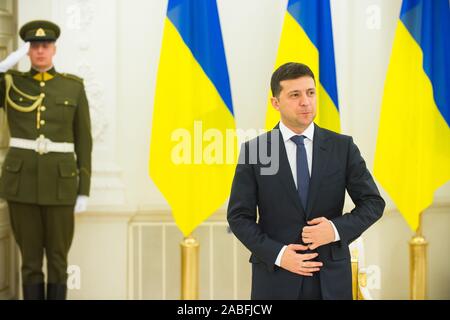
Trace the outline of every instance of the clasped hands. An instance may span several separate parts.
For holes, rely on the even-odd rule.
[[[335,238],[334,230],[329,220],[324,217],[319,217],[307,222],[308,226],[304,227],[301,234],[302,242],[306,245],[296,244],[291,244],[286,247],[281,259],[281,267],[291,272],[305,276],[312,276],[314,272],[318,272],[323,265],[323,263],[319,261],[311,261],[318,256],[318,253],[296,253],[299,251],[313,250],[323,245],[333,242]]]

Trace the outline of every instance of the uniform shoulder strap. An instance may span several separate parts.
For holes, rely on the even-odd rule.
[[[82,84],[83,84],[83,79],[73,74],[67,73],[60,73],[64,78],[68,78],[69,79],[74,80]]]
[[[7,71],[6,74],[8,74],[16,76],[24,76],[28,73],[27,72],[23,72],[11,69]]]

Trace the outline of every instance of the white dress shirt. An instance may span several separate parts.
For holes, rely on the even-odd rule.
[[[280,120],[279,124],[280,132],[282,136],[291,170],[292,174],[296,186],[297,188],[297,183],[296,150],[297,146],[291,139],[291,137],[297,134],[287,127]],[[309,173],[311,177],[312,170],[313,145],[314,129],[314,123],[312,122],[304,131],[301,135],[305,136],[304,143],[306,151]],[[287,246],[285,245],[280,251],[275,262],[276,266],[281,266],[281,258]],[[334,241],[339,241],[340,239],[339,233],[333,223],[329,221],[334,229],[335,239]]]

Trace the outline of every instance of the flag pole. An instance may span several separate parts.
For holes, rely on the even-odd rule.
[[[358,250],[354,249],[351,254],[351,261],[352,281],[352,296],[353,300],[358,300]]]
[[[423,226],[422,223],[422,219],[423,211],[419,217],[419,225],[416,231],[416,233],[412,238],[409,243],[410,251],[410,300],[423,300],[427,299],[427,251],[428,243],[423,236],[422,231]]]
[[[199,242],[191,235],[190,235],[182,239],[184,240],[180,243],[181,251],[181,300],[198,300],[199,296]]]

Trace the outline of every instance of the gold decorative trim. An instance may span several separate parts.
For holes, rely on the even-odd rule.
[[[37,109],[36,122],[36,126],[38,130],[41,126],[40,115],[40,107],[45,96],[43,93],[37,96],[29,95],[23,92],[14,85],[12,76],[7,73],[4,77],[6,85],[5,106],[5,110],[10,106],[17,111],[27,113],[32,112]],[[31,106],[27,107],[20,106],[15,103],[11,98],[10,93],[11,88],[24,97],[32,101],[35,101]],[[7,116],[7,111],[6,114]]]

